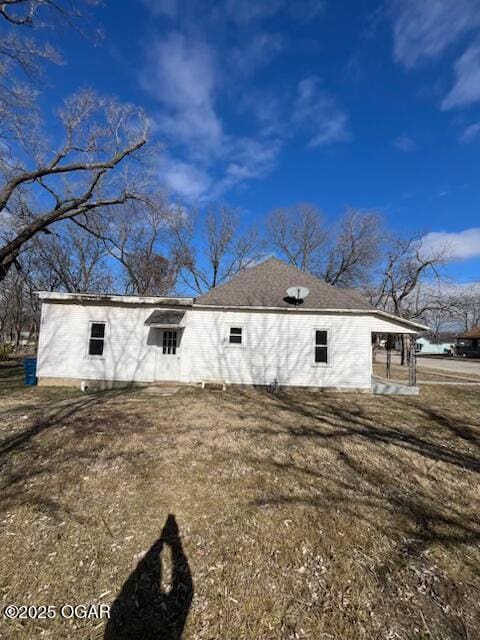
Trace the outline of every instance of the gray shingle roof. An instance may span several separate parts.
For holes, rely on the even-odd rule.
[[[228,282],[217,287],[196,299],[195,303],[216,306],[263,307],[270,307],[291,308],[292,304],[285,300],[287,288],[295,286],[307,287],[310,293],[301,306],[310,309],[331,309],[372,310],[373,308],[361,295],[358,291],[333,287],[317,278],[279,260],[274,257],[269,259],[241,273]]]
[[[145,324],[159,326],[168,328],[169,327],[178,327],[180,324],[185,314],[185,311],[169,310],[161,310],[157,309],[146,319]]]

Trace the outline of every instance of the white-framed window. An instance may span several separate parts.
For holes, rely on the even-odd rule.
[[[98,321],[91,321],[89,330],[88,351],[88,356],[95,357],[103,357],[105,340],[105,334],[106,322]]]
[[[228,343],[231,345],[243,345],[244,336],[243,333],[243,327],[239,326],[230,326],[229,331]]]
[[[315,329],[314,334],[314,364],[322,364],[326,365],[329,361],[329,349],[328,338],[329,340],[328,330],[322,329]]]
[[[163,332],[162,353],[168,355],[176,355],[177,349],[177,330],[164,330]]]

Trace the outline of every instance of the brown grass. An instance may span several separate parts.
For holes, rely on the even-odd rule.
[[[16,604],[117,603],[112,613],[130,625],[129,635],[106,633],[107,638],[142,638],[134,613],[140,609],[142,624],[154,627],[150,638],[180,638],[161,631],[162,618],[151,613],[162,608],[178,619],[188,613],[183,639],[261,640],[272,639],[475,639],[479,637],[480,557],[479,473],[480,469],[480,398],[477,388],[423,387],[420,397],[377,397],[359,394],[283,393],[273,397],[261,391],[233,389],[223,393],[186,388],[166,397],[137,392],[83,395],[71,390],[23,389],[5,381],[0,397],[2,483],[0,492],[1,604]],[[69,621],[58,619],[29,622],[0,620],[0,638],[85,639],[104,638],[104,621]],[[180,567],[170,600],[158,592],[159,558],[164,562],[163,591],[168,590],[168,562]],[[182,543],[164,534],[166,546],[159,538],[168,515],[174,513]],[[192,575],[194,594],[190,607],[187,576]]]

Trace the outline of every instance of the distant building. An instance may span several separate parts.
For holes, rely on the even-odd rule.
[[[419,337],[416,342],[416,350],[417,354],[430,354],[439,355],[443,354],[447,355],[455,353],[455,346],[456,338],[455,334],[441,333],[435,336],[427,335]]]
[[[456,349],[457,355],[465,357],[480,358],[480,326],[479,326],[457,336]]]
[[[440,333],[436,335],[430,334],[425,334],[417,338],[415,347],[417,355],[423,354],[426,355],[453,355],[455,352],[456,334],[450,333]],[[395,341],[395,350],[400,351],[402,347],[401,339],[397,338]]]

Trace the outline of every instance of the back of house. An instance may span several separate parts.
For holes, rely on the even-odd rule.
[[[38,354],[38,384],[65,384],[86,387],[110,387],[118,384],[166,382],[197,383],[216,381],[231,384],[294,386],[349,390],[370,391],[372,384],[372,334],[407,334],[413,337],[425,327],[375,309],[356,291],[336,288],[275,258],[270,258],[197,298],[99,295],[41,292],[42,310]],[[292,296],[292,289],[301,292],[304,297]]]

